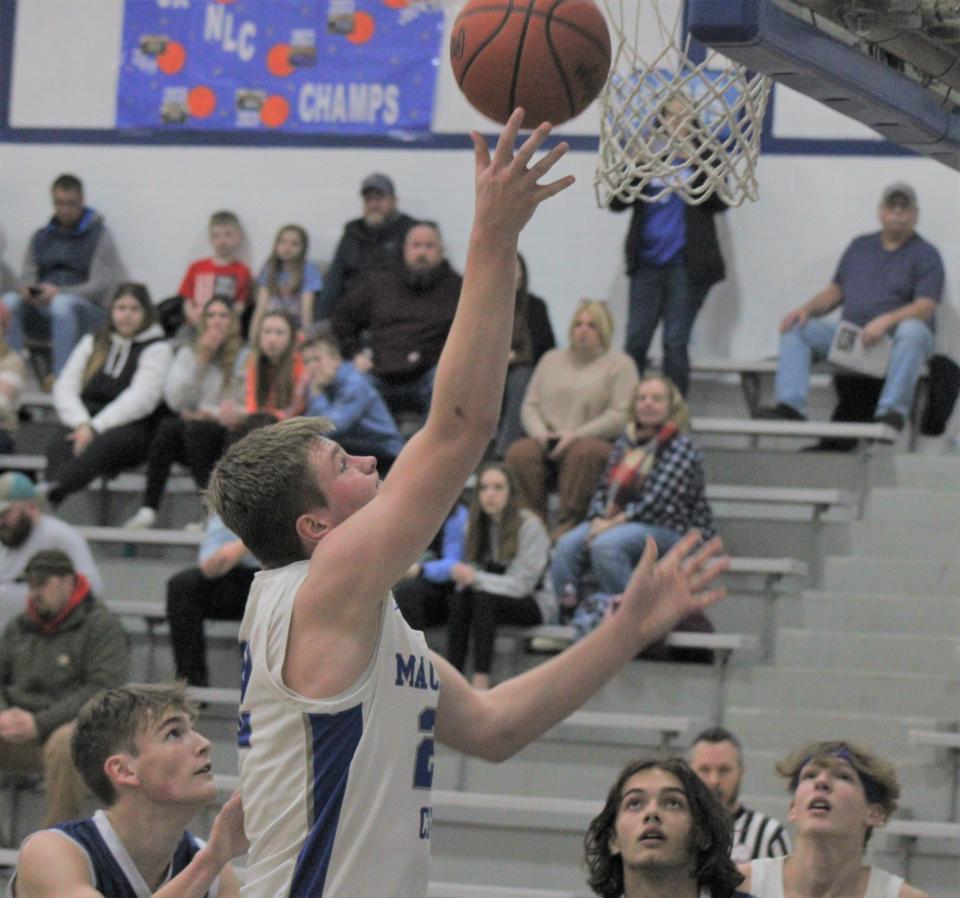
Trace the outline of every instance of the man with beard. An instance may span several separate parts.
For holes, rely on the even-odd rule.
[[[43,772],[46,786],[46,827],[80,815],[86,789],[71,760],[70,745],[76,716],[84,703],[101,690],[125,683],[129,666],[128,640],[119,619],[96,599],[86,578],[76,572],[68,555],[56,549],[39,551],[29,559],[24,574],[29,590],[26,608],[6,626],[0,638],[0,769],[22,773]]]
[[[462,281],[446,260],[438,226],[432,222],[417,222],[407,232],[403,247],[403,268],[397,271],[382,272],[369,276],[336,307],[332,319],[332,327],[346,358],[352,357],[357,370],[370,373],[393,416],[406,412],[425,415],[429,409],[437,363],[455,314]],[[370,338],[366,347],[360,340],[365,331]]]
[[[328,318],[341,298],[358,285],[366,274],[400,267],[405,234],[414,223],[414,219],[398,210],[394,184],[387,175],[374,173],[365,178],[361,186],[363,216],[347,223],[330,266],[324,277],[324,285],[318,300],[316,319]]]
[[[739,799],[743,775],[742,752],[741,744],[735,735],[722,727],[714,727],[701,732],[693,742],[689,757],[690,766],[711,790],[733,819],[733,838],[731,857],[736,863],[745,863],[754,859],[784,856],[790,852],[789,838],[782,824],[777,820],[743,806]]]
[[[95,594],[103,594],[103,583],[86,540],[75,528],[51,515],[41,513],[36,501],[36,487],[28,477],[19,472],[8,472],[0,476],[0,627],[22,610],[27,594],[26,585],[18,580],[24,572],[28,561],[38,550],[59,549],[70,558],[75,570],[86,578]]]

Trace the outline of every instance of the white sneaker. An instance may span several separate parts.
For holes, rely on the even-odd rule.
[[[123,526],[127,529],[140,530],[152,528],[156,524],[157,513],[154,509],[147,507],[141,507],[134,516],[127,520]]]
[[[192,533],[202,533],[206,530],[207,520],[201,520],[185,524],[184,531]]]

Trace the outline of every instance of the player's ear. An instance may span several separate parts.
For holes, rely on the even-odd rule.
[[[316,545],[331,528],[324,514],[325,509],[320,511],[304,513],[297,518],[295,526],[298,537],[307,544]]]
[[[135,767],[134,759],[129,754],[117,754],[109,756],[104,763],[104,770],[111,782],[116,785],[135,786],[140,784],[140,779]]]
[[[868,826],[875,828],[883,827],[887,821],[887,813],[880,804],[876,803],[868,804],[867,817],[866,822]]]
[[[618,840],[615,832],[611,832],[608,842],[608,848],[611,855],[616,856],[620,854],[620,849]]]

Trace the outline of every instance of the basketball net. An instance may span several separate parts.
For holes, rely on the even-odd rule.
[[[690,37],[681,35],[682,1],[672,23],[666,21],[657,0],[604,0],[616,45],[610,73],[600,96],[600,151],[594,182],[598,204],[604,208],[613,200],[654,202],[674,192],[690,205],[700,204],[715,194],[731,207],[757,198],[756,165],[770,81],[761,74],[752,73],[708,47],[703,61],[696,63],[689,57]],[[645,59],[640,48],[641,34],[648,43],[656,37],[662,48]],[[656,35],[651,33],[655,19]]]

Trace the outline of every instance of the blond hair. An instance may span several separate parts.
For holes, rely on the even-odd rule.
[[[664,423],[674,423],[680,432],[686,432],[690,430],[690,419],[689,408],[679,389],[669,377],[657,374],[643,376],[634,390],[631,401],[631,419],[626,426],[626,435],[636,443],[637,435],[634,407],[641,387],[651,381],[660,381],[665,385],[668,395],[668,414],[667,419]]]
[[[614,324],[612,316],[606,303],[600,300],[585,298],[579,302],[572,317],[568,331],[568,341],[572,342],[574,329],[578,318],[584,311],[589,314],[600,335],[604,351],[611,348],[614,329]]]

